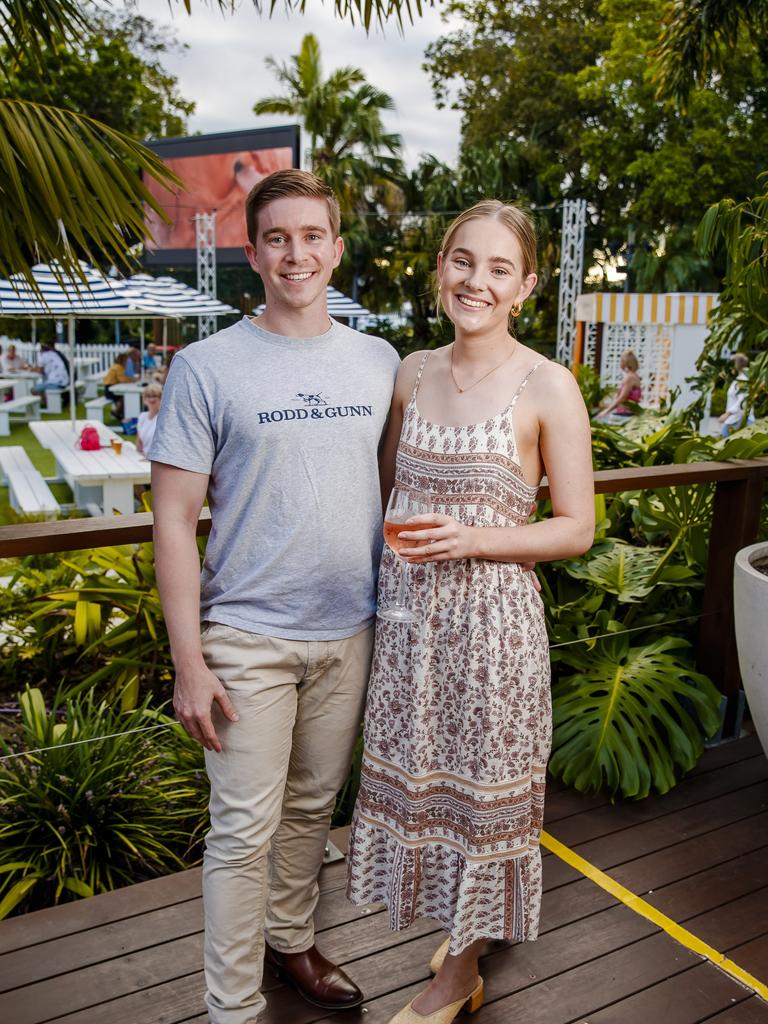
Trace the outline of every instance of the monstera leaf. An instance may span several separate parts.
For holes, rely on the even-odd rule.
[[[707,677],[694,671],[680,656],[681,649],[689,645],[677,638],[666,637],[642,646],[631,646],[627,634],[598,640],[590,651],[576,645],[567,655],[567,662],[577,669],[576,673],[558,681],[553,685],[554,720],[553,753],[550,763],[551,773],[579,791],[592,794],[604,789],[614,796],[645,798],[652,788],[664,794],[676,783],[676,774],[691,770],[702,752],[704,736],[713,735],[718,727],[720,695]]]
[[[659,566],[666,553],[664,548],[648,547],[637,547],[617,540],[605,544],[595,553],[594,547],[585,559],[566,563],[565,567],[570,576],[587,581],[595,587],[616,595],[621,603],[634,603],[643,601],[658,582],[673,584],[687,583],[694,579],[694,574],[681,566],[664,565],[658,572]]]
[[[706,565],[709,533],[713,502],[713,488],[708,485],[676,486],[648,492],[639,492],[629,501],[634,507],[633,520],[649,542],[654,542],[661,535],[668,535],[670,542],[664,553],[664,565],[679,547],[688,564],[700,568]]]

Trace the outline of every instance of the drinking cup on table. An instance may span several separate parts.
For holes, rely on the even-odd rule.
[[[122,449],[123,445],[122,441],[112,437],[110,444],[115,454],[119,455],[122,453]]]

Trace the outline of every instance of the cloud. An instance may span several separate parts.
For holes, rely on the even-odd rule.
[[[281,63],[297,52],[303,35],[312,31],[319,40],[326,72],[341,65],[362,66],[370,83],[393,96],[396,109],[384,118],[387,129],[402,134],[407,164],[413,168],[422,152],[428,152],[447,162],[454,162],[459,146],[460,113],[436,108],[427,76],[421,67],[426,46],[448,30],[437,11],[429,10],[413,25],[406,24],[401,35],[394,23],[367,35],[362,28],[336,18],[331,6],[310,5],[309,13],[287,15],[280,10],[271,18],[258,14],[249,1],[244,0],[234,15],[224,15],[218,10],[195,3],[191,17],[178,4],[171,15],[167,0],[138,0],[138,10],[157,23],[171,26],[188,50],[165,56],[166,69],[178,77],[181,95],[197,104],[189,123],[190,131],[207,133],[286,124],[286,117],[256,117],[251,111],[255,100],[280,91],[274,76],[264,63],[269,56]]]

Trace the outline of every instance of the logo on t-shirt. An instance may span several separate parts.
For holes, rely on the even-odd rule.
[[[368,404],[342,405],[331,406],[329,397],[320,392],[316,393],[309,393],[299,392],[291,401],[304,403],[298,408],[275,409],[257,413],[259,424],[276,423],[287,421],[314,420],[323,420],[339,418],[373,417],[373,406]]]
[[[312,393],[308,394],[302,393],[298,393],[296,398],[302,400],[306,406],[325,406],[329,403],[325,400],[325,396],[320,393]]]

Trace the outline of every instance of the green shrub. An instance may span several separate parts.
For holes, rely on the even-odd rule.
[[[20,698],[21,726],[14,738],[0,741],[0,751],[7,759],[0,764],[0,844],[4,852],[0,870],[0,919],[17,909],[29,910],[92,894],[185,867],[197,857],[207,818],[207,782],[204,777],[202,749],[163,713],[150,709],[147,700],[129,713],[97,701],[92,692],[58,700],[49,711],[39,690],[29,689]]]
[[[3,571],[12,577],[0,598],[0,655],[6,668],[5,679],[13,681],[14,690],[27,685],[41,689],[48,700],[58,691],[96,686],[100,695],[113,700],[118,693],[124,710],[136,706],[142,693],[155,692],[159,703],[165,699],[173,678],[169,644],[156,585],[152,544],[142,544],[33,556],[4,562]],[[7,699],[13,695],[1,693]]]

